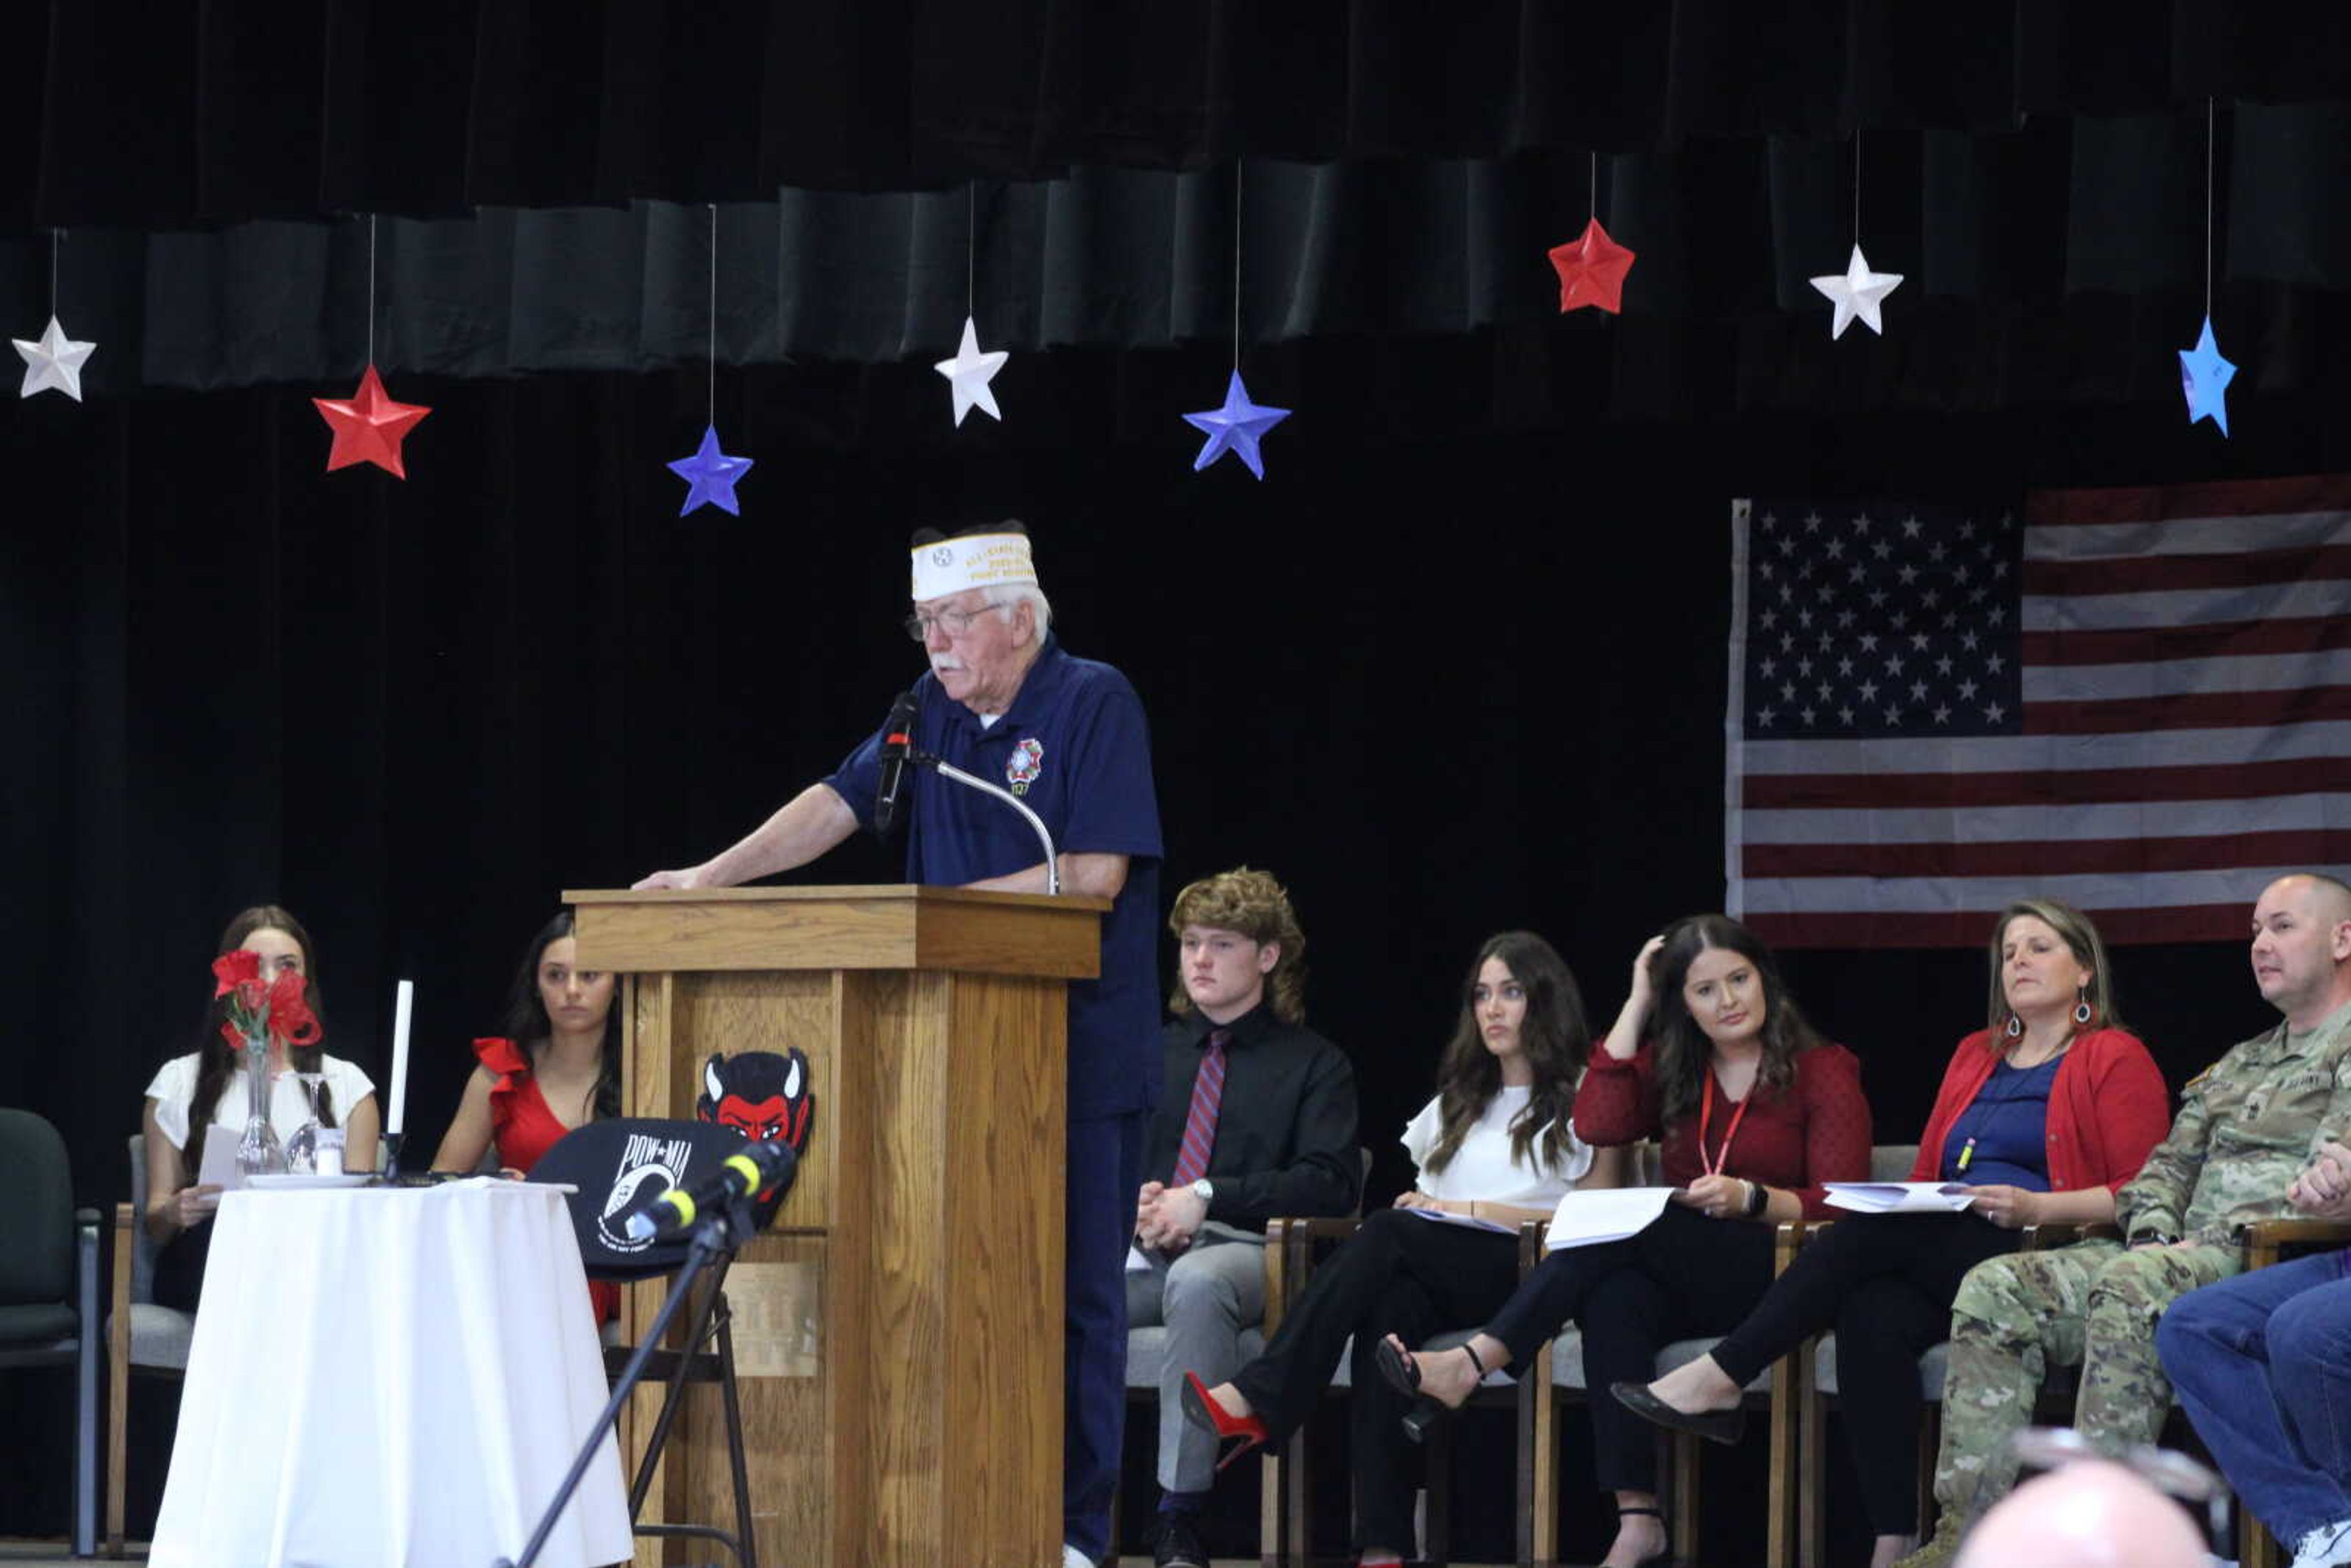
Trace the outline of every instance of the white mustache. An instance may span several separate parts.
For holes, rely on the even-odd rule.
[[[964,662],[950,654],[943,654],[932,659],[931,666],[935,673],[958,673],[966,668]]]

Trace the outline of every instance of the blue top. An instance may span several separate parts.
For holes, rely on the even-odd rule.
[[[1007,710],[991,727],[946,695],[928,670],[914,686],[920,702],[914,744],[954,766],[1011,789],[1042,819],[1063,853],[1119,853],[1130,857],[1126,881],[1103,922],[1100,978],[1069,984],[1068,1113],[1072,1119],[1149,1109],[1158,1098],[1161,1012],[1155,971],[1159,860],[1163,852],[1144,709],[1129,680],[1109,664],[1069,656],[1050,633]],[[925,885],[960,885],[1021,871],[1042,861],[1042,850],[1029,825],[1003,802],[922,769],[907,782],[907,879]],[[879,780],[881,732],[876,730],[825,781],[870,829]]]
[[[2048,1103],[2053,1082],[2064,1057],[2063,1052],[2029,1069],[2018,1069],[2002,1061],[1967,1106],[1954,1120],[1944,1145],[1942,1179],[1980,1186],[2003,1184],[2042,1193],[2050,1190],[2046,1144]],[[1972,1137],[1975,1145],[1966,1170],[1959,1170],[1957,1163]]]

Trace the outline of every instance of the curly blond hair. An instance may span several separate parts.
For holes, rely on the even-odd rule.
[[[1302,957],[1306,941],[1286,889],[1271,874],[1243,866],[1195,881],[1176,894],[1168,917],[1168,929],[1178,937],[1188,925],[1236,932],[1260,945],[1278,944],[1280,955],[1266,980],[1266,991],[1276,1017],[1292,1024],[1303,1022],[1305,975]],[[1170,997],[1170,1009],[1180,1017],[1188,1014],[1193,1008],[1179,974]]]

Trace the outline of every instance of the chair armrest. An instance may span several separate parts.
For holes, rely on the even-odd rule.
[[[2242,1233],[2247,1268],[2253,1269],[2269,1266],[2283,1260],[2287,1249],[2309,1249],[2351,1245],[2351,1223],[2310,1218],[2286,1218],[2257,1221],[2243,1228]]]
[[[1288,1306],[1301,1297],[1313,1270],[1317,1243],[1339,1244],[1352,1237],[1363,1222],[1351,1217],[1288,1217],[1270,1219],[1266,1230],[1267,1295],[1263,1331],[1270,1338],[1280,1323]]]
[[[1518,1230],[1518,1272],[1521,1280],[1531,1275],[1543,1259],[1545,1240],[1549,1228],[1548,1221],[1528,1219],[1520,1222]]]
[[[89,1207],[82,1207],[76,1209],[74,1217],[75,1224],[79,1228],[94,1232],[104,1223],[104,1216],[99,1208]]]
[[[109,1292],[110,1310],[108,1334],[110,1356],[115,1366],[126,1365],[129,1346],[133,1238],[133,1227],[139,1222],[132,1204],[123,1201],[115,1207],[112,1232],[112,1264]]]
[[[1834,1221],[1801,1219],[1780,1223],[1774,1227],[1773,1273],[1775,1278],[1785,1271],[1811,1234],[1830,1226]]]

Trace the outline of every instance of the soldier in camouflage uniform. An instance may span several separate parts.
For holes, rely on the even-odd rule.
[[[2322,1141],[2351,1132],[2351,1014],[2299,1016],[2311,963],[2307,933],[2325,928],[2317,906],[2331,896],[2332,879],[2295,874],[2273,883],[2255,907],[2252,954],[2258,985],[2286,1016],[2277,1028],[2236,1046],[2188,1085],[2169,1134],[2117,1197],[2116,1221],[2127,1241],[2101,1240],[1994,1259],[1970,1271],[1955,1301],[1935,1490],[1942,1513],[1934,1537],[1896,1568],[1946,1568],[1968,1523],[2011,1486],[2017,1469],[2009,1440],[2029,1422],[2049,1364],[2082,1365],[2074,1426],[2094,1442],[2111,1449],[2155,1440],[2171,1400],[2153,1342],[2156,1319],[2182,1292],[2233,1275],[2242,1268],[2238,1227],[2294,1213],[2286,1194]]]

